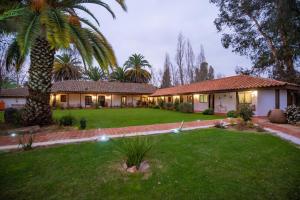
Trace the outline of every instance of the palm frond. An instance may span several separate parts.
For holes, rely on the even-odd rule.
[[[29,10],[23,17],[22,22],[22,26],[17,38],[19,46],[20,46],[21,53],[23,56],[27,54],[29,49],[31,46],[31,45],[38,35],[40,31],[40,27],[41,29],[39,18],[40,20],[40,16],[33,12],[29,12]]]
[[[25,8],[19,8],[15,9],[12,9],[5,12],[1,15],[0,16],[0,21],[15,17],[20,16],[24,14]]]
[[[16,39],[14,39],[8,47],[6,54],[5,61],[6,65],[6,69],[8,72],[11,68],[13,66],[17,72],[19,71],[24,62],[26,56],[25,55],[23,56],[21,55],[20,48]]]
[[[81,5],[76,5],[72,7],[74,8],[85,12],[94,19],[98,26],[100,26],[100,24],[98,20],[90,10],[85,7]]]

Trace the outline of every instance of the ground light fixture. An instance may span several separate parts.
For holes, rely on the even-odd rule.
[[[101,142],[106,142],[110,140],[110,138],[106,135],[101,135],[97,140]]]
[[[16,137],[18,135],[14,132],[9,135],[12,137]]]

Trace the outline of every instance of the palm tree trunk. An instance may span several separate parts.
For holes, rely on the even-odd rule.
[[[52,114],[50,104],[50,95],[52,83],[51,84],[52,73],[55,51],[44,37],[40,37],[36,39],[31,51],[30,57],[31,61],[29,71],[29,80],[28,85],[29,95],[26,102],[25,109],[23,115],[23,120],[25,125],[47,125],[52,123]]]

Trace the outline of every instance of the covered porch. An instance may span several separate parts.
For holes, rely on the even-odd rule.
[[[50,105],[54,107],[69,108],[93,108],[97,107],[102,108],[125,107],[136,107],[147,103],[149,97],[145,95],[129,94],[97,93],[52,93],[50,100]]]

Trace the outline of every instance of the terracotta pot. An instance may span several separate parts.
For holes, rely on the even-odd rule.
[[[282,124],[287,123],[287,119],[285,115],[284,111],[283,111],[279,109],[276,109],[272,110],[269,116],[269,118],[270,122],[275,123],[277,123]]]

